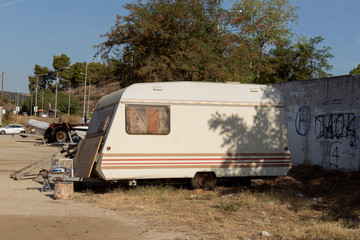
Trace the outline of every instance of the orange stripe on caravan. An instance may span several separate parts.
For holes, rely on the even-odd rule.
[[[253,162],[257,161],[260,162],[272,162],[276,161],[285,162],[290,162],[290,157],[285,157],[283,158],[170,158],[172,159],[166,158],[136,158],[109,158],[103,159],[102,163],[107,162],[105,163],[112,162],[125,162],[129,161],[133,162],[144,161],[152,161],[150,162],[158,161],[162,162],[167,161],[173,162],[174,161],[184,161],[188,162],[197,161],[215,161],[228,162],[239,161],[243,161],[246,163],[250,161]],[[284,160],[288,160],[289,161],[284,161]]]
[[[171,165],[173,166],[163,166],[165,165],[159,166],[102,166],[102,169],[108,169],[112,170],[117,169],[168,169],[177,168],[175,169],[184,168],[234,168],[250,168],[256,167],[254,168],[269,167],[289,167],[289,168],[293,165],[289,164],[250,164],[252,165],[246,164],[237,164],[235,165],[187,165],[177,166]]]
[[[253,162],[239,161],[232,162],[228,161],[220,161],[214,162],[208,161],[210,162],[198,161],[194,161],[188,162],[190,161],[184,162],[146,162],[140,161],[142,162],[136,161],[126,160],[126,162],[120,162],[119,164],[119,161],[115,162],[107,161],[103,161],[101,165],[103,166],[112,165],[184,165],[188,164],[192,165],[203,164],[224,165],[237,164],[285,164],[289,164],[292,162],[288,161],[273,161],[259,162],[251,161]]]

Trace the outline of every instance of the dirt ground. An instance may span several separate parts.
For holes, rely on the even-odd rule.
[[[39,146],[40,141],[30,138],[21,138],[20,136],[0,135],[0,221],[1,225],[0,232],[1,239],[25,239],[29,240],[34,239],[40,240],[45,239],[73,239],[79,240],[84,239],[88,240],[105,239],[109,240],[116,239],[188,239],[188,237],[175,232],[165,233],[158,233],[150,230],[143,220],[120,215],[110,210],[102,209],[86,203],[82,203],[71,200],[53,200],[53,191],[40,192],[43,183],[29,179],[20,181],[16,181],[9,177],[11,173],[24,167],[31,163],[51,155],[61,149],[49,146]]]

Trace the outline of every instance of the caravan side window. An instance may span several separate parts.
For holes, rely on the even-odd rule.
[[[109,125],[112,115],[114,107],[114,105],[111,105],[104,108],[95,110],[93,115],[91,119],[91,123],[87,131],[87,135],[88,137],[92,137],[100,135],[104,135]]]
[[[165,135],[169,134],[170,130],[170,108],[167,106],[155,106],[133,105],[128,105],[126,108],[126,132],[129,134],[150,134]]]

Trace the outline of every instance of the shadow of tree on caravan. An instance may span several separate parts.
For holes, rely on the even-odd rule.
[[[221,147],[226,152],[227,156],[220,169],[217,170],[217,175],[226,175],[225,171],[235,177],[260,178],[274,177],[284,175],[286,175],[289,169],[289,164],[282,164],[282,160],[286,158],[289,163],[289,157],[286,125],[283,106],[281,96],[273,87],[263,86],[261,88],[263,92],[260,103],[245,103],[237,113],[226,114],[218,111],[214,113],[208,123],[210,130],[218,134],[222,139],[222,143]]]

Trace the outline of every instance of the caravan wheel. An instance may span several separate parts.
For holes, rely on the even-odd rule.
[[[211,190],[215,188],[217,181],[216,175],[215,174],[211,172],[212,173],[196,173],[194,177],[194,178],[191,179],[191,185],[194,189],[198,189],[198,188],[206,190]]]

